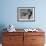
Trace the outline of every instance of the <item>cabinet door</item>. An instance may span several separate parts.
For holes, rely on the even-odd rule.
[[[24,36],[24,46],[32,46],[32,36],[31,35],[27,35],[27,33],[25,33]]]

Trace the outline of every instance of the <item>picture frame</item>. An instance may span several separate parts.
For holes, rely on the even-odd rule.
[[[28,22],[28,21],[31,22],[31,21],[34,22],[35,20],[35,7],[18,7],[17,10],[17,21]]]

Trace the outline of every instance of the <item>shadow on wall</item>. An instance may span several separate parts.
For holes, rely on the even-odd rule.
[[[3,29],[6,28],[4,24],[0,24],[0,43],[2,43],[2,38],[3,34],[2,33],[7,31]]]

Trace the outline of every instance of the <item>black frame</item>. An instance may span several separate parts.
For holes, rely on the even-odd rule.
[[[17,21],[26,22],[34,22],[35,20],[35,7],[18,7],[17,10]],[[29,20],[27,17],[27,20],[25,19],[20,18],[20,16],[22,12],[21,10],[24,10],[22,11],[27,10],[29,9],[33,11],[32,15],[33,13],[32,18],[33,19],[30,18]]]

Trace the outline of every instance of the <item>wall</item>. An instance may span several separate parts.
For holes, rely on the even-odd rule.
[[[12,24],[17,28],[23,28],[21,29],[26,28],[30,28],[28,27],[32,28],[36,28],[38,27],[42,28],[46,28],[46,20],[45,22],[46,18],[46,7],[45,3],[46,5],[46,0],[19,0],[21,1],[17,0],[0,0],[0,9],[1,7],[0,12],[1,12],[0,17],[0,25],[3,25],[3,27],[6,26],[10,25],[8,24]],[[17,7],[35,7],[35,22],[17,22]]]
[[[46,5],[46,0],[0,0],[0,31],[2,31],[2,29],[6,27],[10,24],[12,24],[16,27],[15,28],[25,29],[23,28],[37,28],[38,27],[44,29],[45,33],[46,31],[46,7],[45,3]],[[35,7],[35,22],[18,22],[17,19],[17,7]]]

